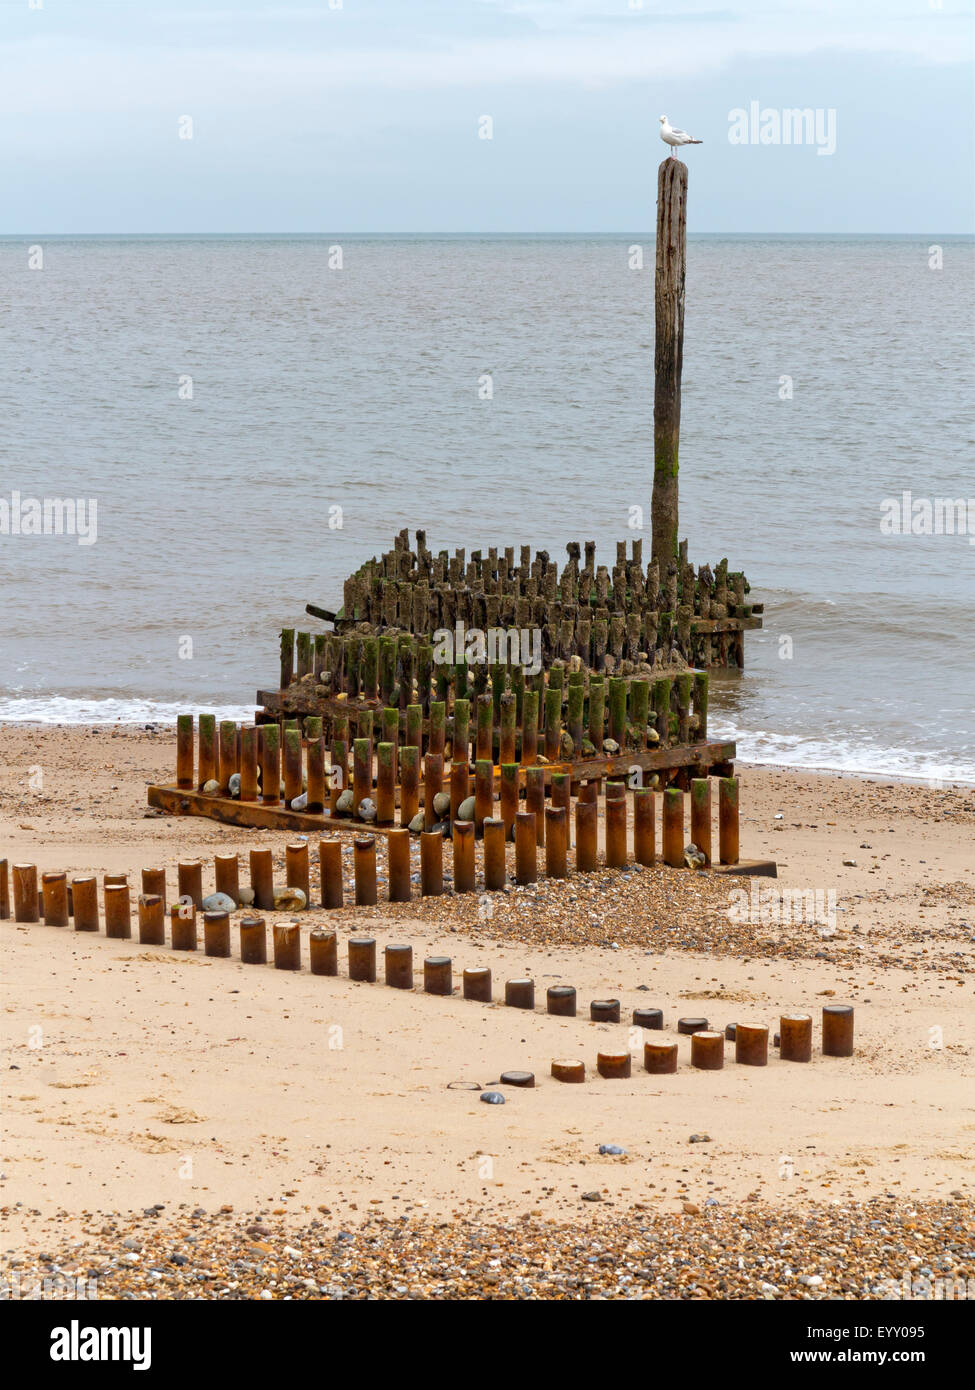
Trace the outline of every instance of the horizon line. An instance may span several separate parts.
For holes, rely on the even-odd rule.
[[[440,239],[485,238],[491,239],[518,238],[610,238],[634,236],[655,239],[655,230],[621,230],[610,231],[394,231],[390,232],[356,231],[182,231],[143,232],[123,231],[27,232],[0,232],[0,241],[20,241],[40,238],[57,239],[118,239],[283,238],[327,239],[339,237],[367,239],[392,239],[415,238]],[[931,236],[975,240],[975,229],[960,232],[914,231],[792,231],[687,231],[688,239],[709,237],[802,238],[856,238],[910,239]]]

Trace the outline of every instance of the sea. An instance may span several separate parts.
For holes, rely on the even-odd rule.
[[[252,717],[257,689],[276,686],[279,628],[323,629],[304,604],[339,607],[343,578],[405,528],[424,528],[431,550],[529,544],[564,559],[566,542],[595,540],[598,560],[613,566],[617,540],[651,539],[654,239],[649,232],[594,236],[199,236],[5,237],[0,245],[0,721],[53,724],[170,722],[183,709]],[[713,676],[710,724],[749,762],[946,782],[975,780],[975,242],[931,236],[691,236],[688,247],[680,470],[680,529],[695,565],[727,557],[766,608],[764,630],[747,634],[745,671]],[[72,524],[63,500],[75,500],[74,534],[26,534],[33,503]]]

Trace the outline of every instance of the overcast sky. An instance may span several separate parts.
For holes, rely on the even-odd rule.
[[[32,0],[0,0],[0,112],[2,119],[0,233],[30,235],[88,232],[638,232],[652,226],[660,113],[705,141],[684,154],[691,168],[690,230],[700,232],[832,232],[961,233],[973,231],[973,42],[970,10],[958,0],[741,0],[724,9],[700,0],[330,0],[290,5],[244,0],[225,6],[152,0]],[[816,144],[732,144],[729,114],[805,107],[820,111],[824,135],[835,111],[835,153],[819,155]],[[193,139],[179,139],[181,117],[191,117]],[[493,124],[493,139],[478,138],[486,115]]]

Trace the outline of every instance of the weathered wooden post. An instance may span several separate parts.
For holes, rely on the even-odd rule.
[[[659,565],[661,575],[665,575],[668,563],[678,554],[678,468],[686,258],[686,208],[688,169],[682,161],[667,157],[660,163],[658,174],[655,282],[654,472],[651,507],[652,560]]]

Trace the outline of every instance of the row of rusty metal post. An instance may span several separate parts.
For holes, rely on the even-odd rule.
[[[36,865],[12,865],[14,920],[66,926],[73,915],[76,931],[99,931],[97,881],[93,876],[73,878],[70,885],[64,872],[43,873],[39,891]],[[202,897],[202,867],[198,861],[185,861],[178,866],[180,896],[169,908],[172,950],[198,950],[198,911]],[[140,944],[165,945],[166,889],[164,869],[142,870],[143,890],[138,899],[138,933]],[[691,1037],[691,1065],[704,1071],[723,1068],[725,1034],[709,1028],[706,1018],[681,1018],[676,1030]],[[822,1012],[822,1054],[829,1056],[852,1056],[854,1048],[854,1012],[851,1005],[824,1005]],[[105,875],[103,886],[106,937],[131,938],[130,888],[125,875]],[[812,1052],[812,1017],[807,1014],[785,1014],[775,1039],[781,1060],[809,1062]],[[729,1027],[738,1064],[762,1066],[768,1062],[769,1030],[764,1024],[740,1023]],[[301,924],[292,922],[273,926],[273,959],[276,969],[301,970]],[[240,919],[240,960],[248,965],[268,962],[265,918],[250,913]],[[310,970],[313,974],[338,975],[338,945],[335,931],[316,928],[309,937]],[[205,955],[231,957],[230,911],[202,911]],[[348,978],[371,982],[376,980],[376,940],[368,936],[348,939]],[[386,984],[396,988],[413,989],[413,949],[407,944],[390,944],[384,950]],[[424,988],[427,993],[449,995],[453,991],[451,958],[433,955],[424,960]],[[644,1066],[651,1073],[668,1073],[677,1070],[677,1043],[648,1042],[644,1046]],[[492,1002],[491,969],[477,966],[463,971],[463,996],[467,999]],[[576,1017],[577,993],[573,986],[557,985],[547,988],[546,1011],[553,1016]],[[288,884],[308,890],[307,844],[287,847]],[[507,980],[504,1002],[511,1007],[535,1009],[535,985],[529,978]],[[375,847],[357,844],[356,883],[375,889]],[[237,886],[237,855],[216,856],[218,889],[232,897]],[[603,1076],[629,1076],[629,1053],[601,1053],[598,1069]],[[340,844],[323,840],[323,896],[328,887],[328,859],[341,891]],[[592,1000],[589,1017],[595,1022],[620,1022],[619,1000]],[[651,1030],[663,1029],[660,1009],[635,1008],[632,1024]],[[269,865],[270,851],[251,850],[252,881],[259,882]],[[560,1064],[568,1069],[562,1080],[584,1080],[584,1066],[576,1062]],[[0,861],[0,907],[6,896],[6,861]],[[338,896],[332,879],[331,897]],[[255,854],[259,873],[254,880]],[[472,850],[473,835],[465,837]]]
[[[475,782],[475,820],[453,820],[452,831],[454,891],[473,892],[476,886],[474,840],[479,829],[483,840],[483,881],[486,892],[502,889],[506,880],[506,847],[514,825],[516,882],[523,885],[538,880],[538,848],[544,847],[545,875],[562,879],[569,873],[569,784],[566,776],[555,786],[552,805],[546,805],[541,780],[528,782],[524,810],[519,809],[517,779],[501,777],[501,816],[483,815],[478,823],[479,812],[495,809],[484,787],[479,807]],[[78,930],[97,930],[97,883],[94,877],[75,877],[69,887],[65,873],[44,873],[39,889],[36,866],[16,863],[12,868],[14,909],[17,921],[45,920],[51,925],[66,925],[71,914]],[[575,806],[575,871],[587,874],[598,869],[596,782],[583,783]],[[622,782],[608,782],[605,796],[606,867],[624,867],[629,861],[626,788]],[[402,828],[386,831],[389,901],[410,901],[412,894],[410,832]],[[654,792],[639,787],[633,791],[633,859],[638,865],[656,865]],[[684,792],[672,787],[663,793],[662,861],[676,868],[684,863]],[[738,779],[728,778],[719,782],[719,858],[724,865],[738,862]],[[352,843],[356,905],[373,905],[378,902],[375,836],[359,834]],[[420,892],[424,897],[443,893],[443,830],[429,828],[420,834]],[[340,840],[320,840],[321,906],[335,909],[345,904]],[[711,800],[709,779],[694,779],[691,791],[691,840],[711,863]],[[248,853],[254,906],[265,911],[274,908],[273,862],[271,849],[253,849]],[[112,923],[112,934],[125,934],[131,910],[126,876],[105,876],[105,918]],[[308,843],[299,842],[286,847],[286,882],[304,893],[306,905],[312,905]],[[240,904],[238,855],[215,856],[216,889]],[[178,866],[179,895],[203,906],[202,862],[183,861]],[[142,895],[165,895],[165,870],[148,868],[142,874]],[[467,782],[458,777],[450,795],[458,807],[468,794]],[[0,894],[7,896],[6,864],[3,860]]]
[[[258,757],[262,770],[260,800],[271,806],[290,803],[302,794],[301,735],[297,720],[285,724],[283,786],[279,725],[243,726],[238,740],[235,725],[221,724],[219,740],[211,716],[199,716],[199,766],[194,780],[193,716],[179,716],[177,728],[177,786],[205,786],[212,779],[224,789],[234,769],[240,773],[239,800],[258,800]],[[357,819],[362,802],[374,800],[376,822],[388,826],[396,819],[396,796],[399,788],[399,825],[407,828],[419,811],[420,761],[417,743],[398,744],[398,724],[390,739],[378,744],[375,782],[372,734],[352,740],[352,819]],[[444,767],[444,705],[436,705],[430,721],[430,748],[422,759],[424,827],[428,832],[442,819],[456,825],[458,810],[471,793],[469,764],[464,757]],[[336,813],[339,798],[349,785],[347,719],[331,749],[331,767],[326,777],[321,720],[310,719],[306,810]],[[500,815],[507,839],[520,808],[520,774],[524,774],[525,812],[534,812],[536,844],[546,844],[545,767],[514,762],[514,751],[502,741],[500,773]],[[739,807],[737,778],[718,779],[719,860],[725,865],[739,862]],[[662,858],[665,864],[678,868],[684,863],[685,792],[677,786],[663,791]],[[607,867],[627,863],[625,783],[608,781],[606,831]],[[691,840],[710,865],[712,853],[712,810],[710,777],[690,779]],[[637,787],[633,791],[634,859],[642,865],[656,863],[653,791]],[[474,771],[474,832],[481,836],[485,822],[494,819],[494,768],[489,749],[483,758],[479,726]],[[576,807],[577,839],[583,841],[581,872],[595,868],[593,813],[581,812]],[[551,804],[569,811],[572,784],[568,773],[551,774]],[[450,799],[449,816],[438,816],[434,803],[446,786]],[[553,823],[556,840],[552,874],[558,875],[560,827]],[[583,794],[590,782],[579,786],[579,803],[591,799]],[[419,721],[411,736],[419,740]],[[610,807],[611,795],[623,801]]]
[[[327,747],[321,715],[242,725],[206,713],[178,715],[176,735],[176,786],[229,797],[232,777],[240,778],[234,794],[239,801],[289,807],[305,793],[299,808],[315,814],[336,813],[336,804],[346,788],[353,787],[353,819],[363,799],[376,795],[376,819],[389,824],[396,819],[396,794],[399,787],[401,824],[406,825],[418,812],[421,759],[426,780],[436,769],[426,767],[427,757],[446,758],[448,703],[441,699],[426,705],[355,710],[329,716],[331,743]],[[579,673],[570,673],[567,687],[561,670],[545,690],[523,689],[454,700],[451,717],[451,778],[469,776],[470,761],[494,765],[495,741],[498,745],[498,765],[527,769],[538,766],[539,731],[543,731],[546,762],[563,761],[562,736],[572,739],[574,759],[580,757],[583,734],[582,687],[573,683]],[[699,739],[706,738],[707,675],[701,672],[655,682],[652,711],[649,682],[634,681],[632,720],[627,714],[627,681],[610,680],[609,733],[621,742],[626,731],[637,727],[644,732],[632,754],[635,758],[647,751],[646,721],[653,716],[660,748],[669,744],[671,686],[680,691],[678,740],[686,743],[686,723],[692,697],[700,719]],[[604,691],[602,678],[594,677],[588,735],[598,754],[603,750]],[[563,734],[562,699],[567,699]],[[446,771],[440,762],[440,789]]]

